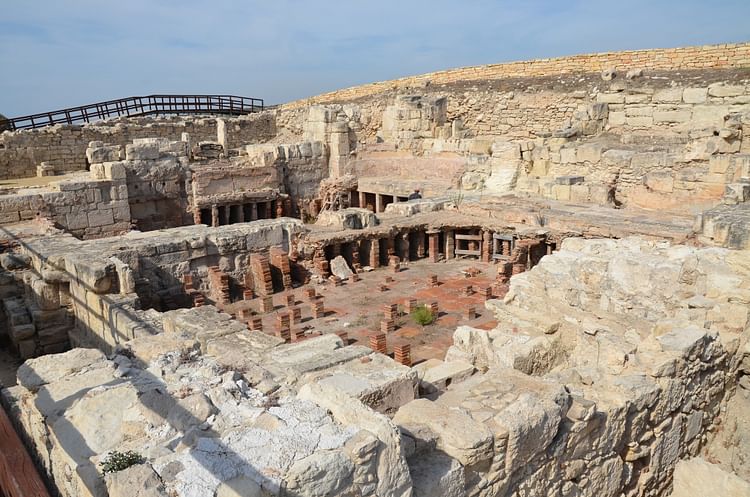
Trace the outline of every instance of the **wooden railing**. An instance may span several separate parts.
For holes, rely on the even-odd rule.
[[[59,124],[70,124],[85,123],[120,116],[137,116],[169,114],[243,115],[264,110],[264,100],[255,98],[227,95],[150,95],[124,98],[48,112],[0,120],[0,130],[34,129]]]

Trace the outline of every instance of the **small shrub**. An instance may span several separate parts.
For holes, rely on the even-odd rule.
[[[412,319],[418,324],[422,326],[428,325],[434,322],[435,317],[432,313],[430,308],[426,306],[419,306],[412,311],[411,314]]]
[[[118,472],[126,469],[134,465],[141,464],[146,461],[141,455],[133,451],[122,452],[116,451],[112,451],[100,465],[104,474]]]

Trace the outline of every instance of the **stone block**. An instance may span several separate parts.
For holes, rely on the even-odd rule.
[[[560,151],[560,161],[562,164],[576,162],[577,159],[576,148],[562,148]]]
[[[32,324],[20,324],[11,326],[9,330],[11,338],[15,344],[22,340],[32,338],[36,333],[36,327]]]
[[[712,155],[709,160],[709,173],[718,174],[725,174],[728,170],[732,162],[732,157],[725,155]]]
[[[118,161],[122,159],[122,147],[118,145],[96,145],[102,142],[91,142],[86,151],[86,157],[90,165],[107,162]]]
[[[636,117],[653,116],[654,112],[654,106],[628,106],[625,111],[627,117]]]
[[[570,185],[570,196],[569,201],[577,203],[585,203],[589,201],[589,186],[585,184]]]
[[[87,214],[88,220],[88,225],[91,227],[96,227],[105,226],[109,225],[114,224],[114,220],[113,211],[110,209],[99,209],[97,210],[91,211]]]
[[[621,126],[626,124],[626,117],[625,112],[621,111],[610,111],[608,119],[608,123],[613,126]]]
[[[577,162],[589,162],[596,163],[600,161],[602,152],[602,146],[595,144],[587,144],[577,147]]]
[[[621,104],[625,102],[625,95],[619,91],[615,93],[600,93],[596,96],[596,100],[598,103],[617,104]]]
[[[626,117],[626,125],[633,127],[648,127],[652,126],[654,121],[653,117],[647,117]]]
[[[696,104],[705,103],[707,99],[708,89],[706,88],[685,88],[683,92],[683,102],[691,104]]]
[[[713,97],[733,97],[743,95],[745,91],[745,86],[727,84],[722,82],[710,84],[708,90],[708,94]]]
[[[671,193],[674,188],[674,177],[672,173],[668,171],[655,171],[647,174],[644,178],[644,184],[651,190],[662,193]]]
[[[569,201],[570,197],[571,185],[565,185],[555,184],[552,188],[552,195],[555,199],[563,201]]]
[[[131,144],[127,144],[125,150],[127,160],[154,160],[159,158],[160,152],[158,143],[135,143]]]
[[[504,141],[494,141],[491,146],[491,152],[492,156],[500,159],[517,160],[521,159],[521,152],[519,143]]]
[[[668,111],[654,111],[653,116],[653,121],[656,123],[683,123],[689,121],[691,118],[692,114],[690,110],[672,110]]]
[[[682,100],[683,89],[678,87],[672,88],[657,90],[654,94],[652,98],[652,102],[657,103],[680,103]]]
[[[122,163],[118,162],[106,162],[103,164],[104,168],[104,178],[111,180],[122,180],[126,179],[126,172],[125,168]]]
[[[542,453],[552,441],[557,433],[561,418],[561,407],[546,399],[542,399],[530,393],[522,393],[517,400],[495,416],[494,420],[508,431],[508,440],[506,456],[506,469],[512,472],[531,462],[536,455]]]
[[[477,422],[465,413],[450,409],[425,399],[417,399],[401,407],[393,418],[393,422],[405,433],[417,437],[425,428],[437,436],[437,446],[448,455],[456,459],[465,466],[475,465],[491,459],[493,455],[493,436],[486,426]]]

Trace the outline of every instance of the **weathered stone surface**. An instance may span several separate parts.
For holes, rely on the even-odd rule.
[[[162,483],[159,477],[149,465],[143,464],[138,464],[124,470],[109,474],[105,478],[107,487],[107,491],[110,497],[165,497],[167,496]]]
[[[331,273],[342,280],[347,280],[353,273],[346,261],[342,256],[338,256],[331,260],[330,265]]]
[[[402,431],[413,434],[418,432],[418,426],[424,426],[437,435],[437,443],[439,448],[465,466],[479,464],[492,458],[492,435],[487,428],[475,422],[468,416],[458,411],[450,410],[423,399],[419,399],[405,405],[397,412],[393,419]]]
[[[711,464],[700,458],[679,461],[676,466],[674,477],[674,483],[671,497],[691,497],[701,495],[721,495],[729,497],[737,497],[750,495],[750,483],[730,473],[724,471],[715,465]]]
[[[58,356],[47,356],[27,361],[18,368],[17,375],[18,383],[27,389],[33,391],[46,384],[60,380],[68,375],[76,373],[98,362],[105,360],[105,356],[101,351],[94,349],[74,349]]]

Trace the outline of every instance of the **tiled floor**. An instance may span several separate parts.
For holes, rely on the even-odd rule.
[[[332,284],[313,285],[319,295],[324,296],[326,317],[317,319],[312,319],[310,304],[303,298],[303,288],[294,289],[296,303],[302,308],[302,322],[300,326],[305,327],[307,337],[323,333],[347,332],[350,344],[368,345],[370,334],[379,330],[385,304],[398,304],[400,311],[408,298],[416,298],[419,304],[428,304],[435,301],[439,303],[440,315],[436,322],[423,327],[415,323],[409,315],[401,314],[397,320],[395,332],[388,334],[388,352],[392,354],[394,345],[401,343],[410,343],[412,362],[417,363],[430,358],[443,358],[448,347],[452,346],[452,337],[456,327],[464,324],[483,329],[492,329],[495,325],[494,316],[484,308],[485,296],[477,291],[472,296],[463,296],[460,291],[469,284],[478,289],[491,285],[496,276],[496,265],[469,259],[432,263],[425,259],[407,264],[397,274],[387,267],[360,274],[361,280],[357,282],[346,282],[337,287]],[[275,311],[263,316],[264,332],[274,333],[276,324],[276,313],[287,311],[284,293],[274,294]],[[236,312],[241,308],[250,308],[257,312],[260,306],[259,298],[249,301],[233,303],[225,309],[229,312]],[[471,320],[464,319],[464,309],[474,305],[478,316]],[[438,274],[440,283],[438,287],[429,287],[430,274]],[[462,271],[475,267],[481,271],[477,276],[467,277]],[[382,292],[377,288],[389,277],[393,279],[386,284],[389,290]]]

